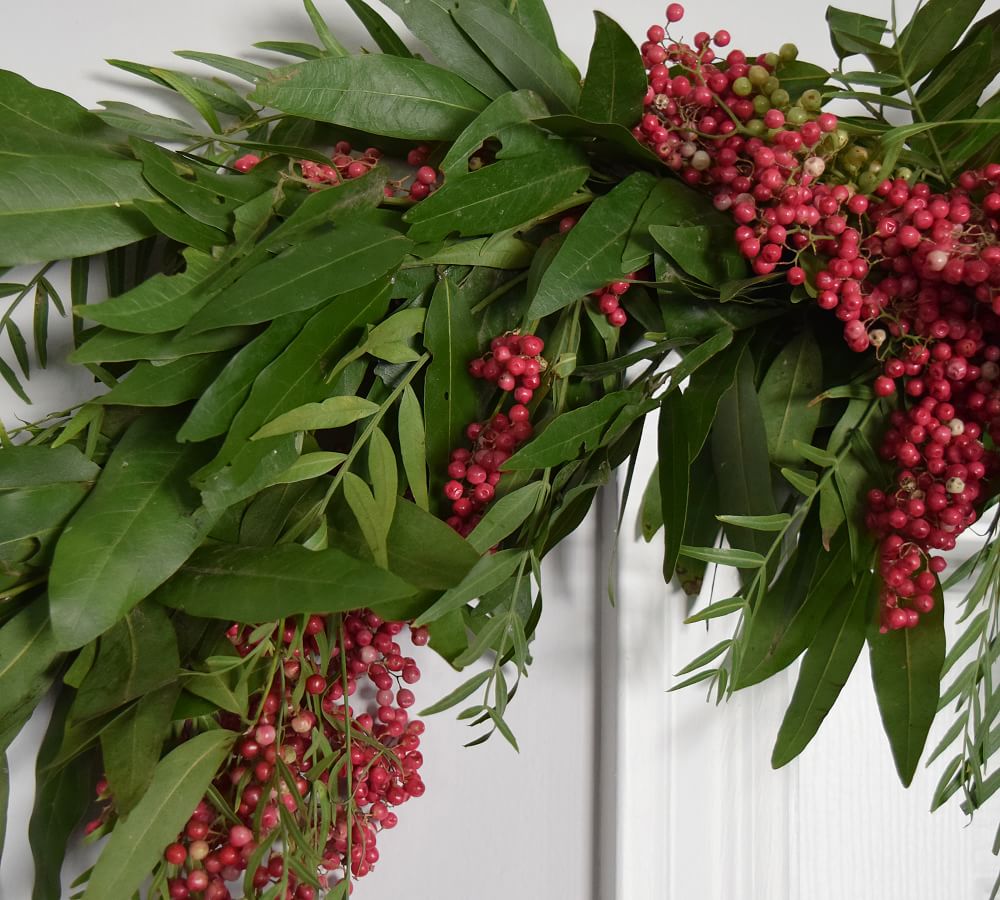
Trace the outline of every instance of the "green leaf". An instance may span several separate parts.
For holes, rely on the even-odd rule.
[[[780,80],[781,88],[787,91],[792,98],[797,98],[803,93],[809,90],[823,90],[830,76],[827,70],[820,66],[801,60],[796,59],[789,61],[780,61],[774,74]]]
[[[637,526],[637,537],[641,536],[648,544],[664,524],[659,475],[659,464],[657,463],[654,467],[643,494]]]
[[[943,612],[944,604],[941,591],[936,589],[934,611],[922,616],[917,627],[879,634],[877,618],[870,626],[868,638],[873,681],[884,728],[888,737],[897,771],[904,786],[909,785],[917,768],[930,728],[936,714],[940,692],[940,675],[946,652]]]
[[[347,51],[331,32],[328,26],[312,0],[303,0],[304,6],[318,37],[328,52],[333,55],[342,57],[347,55]]]
[[[967,39],[958,51],[948,55],[936,69],[925,79],[917,93],[922,113],[928,119],[938,121],[965,117],[975,112],[981,95],[995,76],[999,60],[995,60],[995,43],[1000,43],[1000,34],[995,37],[989,30],[981,29],[971,41]]]
[[[957,120],[967,125],[972,124],[973,128],[964,128],[960,130],[959,136],[955,142],[949,145],[947,152],[947,161],[955,168],[962,166],[971,158],[985,149],[1000,135],[1000,92],[985,102],[973,116],[971,120]],[[950,129],[945,134],[951,133]]]
[[[554,419],[533,439],[504,463],[504,471],[528,470],[552,467],[576,458],[594,449],[616,413],[629,403],[637,399],[634,393],[627,391],[620,391],[609,394],[585,406],[562,413]]]
[[[488,234],[521,225],[551,210],[582,187],[591,170],[586,158],[574,144],[552,140],[543,150],[524,156],[500,160],[453,181],[446,180],[445,184],[424,201],[412,207],[405,217],[410,226],[409,236],[415,241],[436,241],[455,233],[464,236]]]
[[[216,133],[222,130],[215,112],[249,119],[253,112],[252,108],[233,87],[220,78],[207,79],[188,75],[179,71],[145,65],[120,59],[108,59],[108,64],[177,92],[194,107]]]
[[[733,643],[732,639],[726,639],[714,645],[694,659],[675,674],[679,676],[685,675],[698,669],[716,659],[730,647]],[[679,685],[671,689],[679,689]]]
[[[832,46],[840,59],[859,53],[865,53],[872,42],[878,45],[887,29],[887,21],[851,11],[841,10],[831,6],[826,10],[826,19],[829,26]]]
[[[343,479],[343,489],[345,498],[356,520],[367,545],[377,565],[385,569],[389,567],[387,542],[389,529],[391,525],[391,517],[387,518],[380,509],[373,492],[361,478],[353,473],[346,472]]]
[[[183,327],[211,296],[212,286],[218,279],[219,271],[218,262],[204,252],[189,249],[184,252],[185,270],[175,275],[157,274],[124,293],[100,303],[74,307],[76,316],[100,323],[110,328],[122,331],[148,334],[171,331]]]
[[[28,487],[62,483],[95,481],[100,473],[99,467],[72,445],[65,445],[55,449],[42,445],[18,445],[0,449],[0,490],[14,490]]]
[[[214,353],[184,357],[164,365],[143,361],[134,366],[123,380],[119,381],[109,392],[94,399],[96,404],[111,405],[117,404],[144,407],[170,407],[199,397],[214,381],[228,361],[225,354]]]
[[[355,223],[300,243],[276,258],[255,268],[209,302],[188,324],[186,334],[195,334],[223,326],[260,323],[284,314],[309,309],[330,298],[339,297],[370,284],[398,266],[411,246],[409,240],[394,229],[371,223]]]
[[[108,127],[98,118],[67,96],[35,85],[13,72],[0,70],[0,157],[61,156],[112,157],[121,155],[120,135]]]
[[[171,204],[136,200],[134,205],[148,220],[156,231],[172,240],[209,253],[213,247],[227,243],[228,237],[222,230],[201,223]]]
[[[432,493],[437,496],[444,480],[440,474],[446,470],[452,449],[461,444],[466,426],[478,418],[478,403],[474,385],[468,374],[467,365],[478,353],[476,330],[467,299],[447,277],[438,283],[431,300],[425,324],[424,346],[433,355],[426,372],[424,391],[424,420],[435,424],[427,433],[427,461],[431,474]]]
[[[416,505],[425,511],[429,510],[429,498],[428,494],[426,436],[422,409],[413,388],[407,384],[401,397],[398,413],[398,429],[401,459],[411,494]]]
[[[200,441],[224,433],[246,399],[258,375],[286,348],[303,326],[305,314],[278,317],[267,329],[239,350],[229,361],[214,382],[205,389],[177,434],[178,441]]]
[[[689,493],[690,451],[684,413],[684,396],[676,390],[662,398],[658,423],[658,463],[660,506],[662,510],[665,531],[664,540],[663,576],[667,584],[673,578],[684,537],[688,508]]]
[[[712,430],[712,452],[723,513],[739,515],[771,515],[776,512],[772,492],[765,425],[753,380],[753,360],[748,352],[741,357],[735,382],[719,402],[718,415]],[[726,533],[732,546],[744,549],[751,549],[763,554],[770,550],[771,541],[766,534],[728,525]]]
[[[366,325],[381,321],[387,309],[391,287],[387,279],[341,297],[323,307],[310,318],[295,337],[255,378],[250,391],[232,422],[225,442],[213,466],[230,460],[245,446],[250,436],[266,423],[281,414],[309,402],[318,402],[328,397],[331,392],[326,380],[331,360],[337,360],[357,343]]]
[[[350,556],[335,548],[312,552],[296,544],[283,544],[268,548],[219,544],[198,550],[155,595],[157,601],[195,616],[256,623],[274,620],[295,614],[341,612],[356,608],[359,596],[385,603],[414,594],[414,588],[390,572]]]
[[[83,900],[105,900],[112,897],[128,898],[137,891],[163,853],[163,848],[176,838],[225,759],[236,736],[234,732],[214,730],[199,735],[181,744],[158,763],[146,793],[126,820],[117,824],[89,878]]]
[[[101,108],[93,112],[103,122],[126,133],[147,139],[175,141],[181,142],[199,139],[199,132],[187,122],[180,119],[157,115],[130,104],[116,101],[99,101]]]
[[[714,226],[698,225],[651,225],[648,230],[650,234],[667,252],[684,271],[706,284],[710,285],[741,278],[746,275],[746,265],[741,255],[730,239],[731,228],[722,229]]]
[[[684,545],[680,548],[684,556],[720,565],[741,568],[758,568],[762,566],[765,558],[760,554],[745,550],[722,548],[701,548]]]
[[[319,48],[303,42],[283,41],[262,41],[254,43],[254,47],[307,60],[318,59],[324,55],[323,51]]]
[[[832,606],[803,660],[795,690],[781,725],[771,758],[772,767],[780,768],[799,755],[813,738],[835,702],[855,665],[865,641],[869,607],[873,597],[873,581],[870,573],[864,572],[852,589],[849,597]]]
[[[641,118],[647,81],[641,54],[628,34],[615,20],[600,12],[595,12],[596,28],[595,40],[591,51],[587,74],[577,111],[581,117],[597,122],[617,123],[630,128]]]
[[[396,504],[395,514],[388,538],[389,552],[389,569],[410,584],[425,590],[445,590],[459,583],[478,560],[479,555],[472,545],[460,537],[443,520],[400,498]]]
[[[849,588],[853,569],[851,564],[849,543],[844,535],[835,539],[829,552],[823,549],[817,514],[813,513],[803,525],[796,554],[785,566],[776,582],[770,586],[750,614],[733,681],[734,688],[739,689],[762,681],[788,666],[812,643],[829,609],[836,604]]]
[[[518,529],[537,508],[540,501],[548,491],[547,485],[541,481],[536,481],[522,487],[502,497],[489,507],[486,513],[467,538],[468,543],[472,545],[477,552],[484,554]]]
[[[454,0],[383,0],[384,5],[400,17],[410,30],[439,59],[448,61],[449,68],[488,97],[496,97],[510,90],[510,85],[503,79],[452,19],[450,12],[456,5]],[[506,8],[497,0],[474,0],[474,2],[486,2],[495,9],[502,10]]]
[[[645,173],[633,173],[604,196],[592,202],[572,231],[568,233],[555,258],[542,277],[527,314],[529,319],[541,318],[566,306],[575,300],[621,277],[626,271],[622,268],[622,258],[634,221],[655,181]]]
[[[740,336],[705,363],[693,371],[688,387],[684,392],[685,420],[685,430],[688,434],[691,459],[699,454],[715,421],[721,399],[731,388],[735,381],[738,368],[747,346],[746,336]],[[726,332],[716,332],[716,336]]]
[[[383,53],[408,58],[414,56],[405,44],[382,17],[363,0],[346,0],[348,5],[364,26],[376,44]]]
[[[228,349],[245,343],[251,332],[245,328],[230,328],[218,329],[188,337],[175,332],[158,334],[133,334],[104,328],[98,331],[68,357],[70,361],[78,364],[118,362],[137,360],[150,360],[169,361],[192,355]]]
[[[363,398],[352,396],[333,396],[319,403],[306,404],[281,415],[267,423],[252,436],[251,441],[294,432],[338,428],[371,416],[379,410],[378,405]]]
[[[244,444],[240,450],[220,468],[216,468],[214,463],[196,473],[195,478],[202,486],[202,501],[210,515],[217,516],[229,507],[254,495],[284,475],[298,459],[302,440],[300,435],[282,435]]]
[[[268,68],[242,59],[211,53],[186,50],[174,51],[174,55],[178,56],[184,59],[202,63],[208,66],[235,76],[252,84],[267,74]]]
[[[319,59],[272,70],[267,81],[260,82],[250,99],[283,112],[386,136],[417,140],[452,139],[487,105],[488,99],[455,74],[419,60],[382,55],[369,55]]]
[[[90,805],[95,774],[92,755],[55,769],[47,768],[55,759],[62,744],[72,692],[64,691],[58,697],[36,761],[35,798],[27,830],[34,863],[35,879],[31,896],[32,900],[59,900],[63,897],[61,871],[70,838]]]
[[[131,138],[130,146],[135,156],[142,164],[142,176],[152,188],[196,221],[223,231],[228,231],[232,224],[235,210],[263,191],[268,186],[256,177],[240,174],[222,175],[207,166],[170,152],[149,142]]]
[[[135,608],[102,636],[95,662],[81,685],[72,707],[72,718],[77,722],[109,712],[176,679],[180,663],[174,628],[163,609],[155,603],[145,603]]]
[[[744,610],[747,602],[741,597],[737,596],[712,603],[699,612],[686,618],[684,624],[692,624],[698,622],[726,616],[738,611]]]
[[[467,6],[459,6],[452,11],[452,16],[461,28],[475,43],[483,54],[515,88],[532,90],[539,94],[554,111],[573,112],[579,102],[580,92],[579,84],[556,53],[535,38],[518,22],[505,13],[482,5]]]
[[[414,625],[424,625],[436,621],[449,613],[460,609],[472,601],[485,595],[504,584],[525,561],[525,553],[521,550],[511,549],[482,557],[458,585],[447,591],[415,620]]]
[[[767,435],[768,454],[774,464],[788,466],[798,465],[806,458],[801,444],[809,445],[820,418],[821,406],[812,402],[822,387],[822,361],[820,349],[811,331],[805,330],[785,346],[768,369],[760,388],[760,405]]]
[[[392,522],[399,490],[398,468],[394,449],[389,440],[377,426],[371,433],[368,448],[368,466],[369,478],[380,518],[384,521],[386,533]]]
[[[462,132],[455,140],[439,167],[449,181],[469,173],[468,160],[490,137],[496,137],[507,128],[528,122],[548,115],[548,110],[540,96],[532,91],[518,90],[503,93],[480,113]]]
[[[49,597],[56,639],[65,650],[80,647],[108,629],[177,569],[200,543],[212,522],[200,509],[200,500],[187,481],[202,459],[201,451],[172,443],[176,424],[169,418],[146,416],[137,420],[119,441],[93,491],[66,527],[57,543],[49,578]]]
[[[786,513],[779,513],[768,516],[750,516],[720,515],[716,517],[719,521],[723,523],[765,532],[779,532],[784,531],[791,521],[791,516]]]
[[[928,0],[918,10],[900,35],[896,50],[911,82],[915,82],[921,78],[950,53],[982,7],[984,0]]]
[[[33,553],[43,547],[47,559],[49,545],[56,537],[66,521],[80,504],[88,493],[88,485],[80,483],[58,483],[49,485],[37,485],[0,494],[0,560],[21,558],[15,551],[27,538]]]
[[[44,599],[37,599],[9,620],[0,630],[0,683],[4,687],[0,694],[0,747],[5,749],[29,717],[52,683],[63,655],[55,640]]]
[[[487,681],[491,674],[491,670],[485,670],[473,676],[439,701],[420,711],[419,715],[422,717],[441,712],[453,707],[470,696]]]
[[[273,485],[284,484],[292,484],[304,481],[310,481],[328,473],[347,459],[347,454],[339,452],[331,452],[319,451],[302,455],[288,468],[269,479],[269,484]]]
[[[91,255],[134,242],[152,233],[147,220],[134,206],[135,199],[153,200],[154,196],[142,179],[139,163],[116,159],[36,156],[22,158],[0,159],[0,267]]]
[[[549,13],[543,0],[515,0],[510,5],[512,14],[528,33],[545,46],[555,53],[559,53],[555,31]]]
[[[179,693],[179,685],[169,684],[145,694],[122,715],[117,718],[101,733],[100,738],[104,769],[117,811],[126,816],[133,810],[145,794],[149,786],[171,724],[172,715]]]

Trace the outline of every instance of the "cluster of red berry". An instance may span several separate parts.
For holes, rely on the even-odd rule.
[[[426,791],[419,773],[424,761],[419,749],[424,724],[408,715],[416,699],[409,686],[420,680],[420,670],[397,641],[406,623],[386,621],[367,609],[345,615],[341,624],[313,614],[304,624],[287,622],[271,629],[234,625],[226,633],[241,657],[260,651],[277,658],[271,688],[251,699],[252,721],[227,712],[218,714],[221,726],[242,734],[225,769],[219,773],[213,785],[230,809],[224,811],[210,795],[201,800],[177,840],[164,850],[171,899],[229,900],[228,883],[242,878],[260,844],[271,842],[284,817],[292,816],[299,832],[309,838],[322,862],[314,880],[324,890],[351,874],[355,878],[368,874],[378,860],[377,834],[397,826],[397,814],[391,810]],[[316,900],[316,888],[287,867],[278,844],[269,849],[250,877],[258,892],[283,884],[285,900]],[[323,789],[336,809],[330,821],[324,821],[310,795]],[[114,809],[106,780],[100,781],[97,793],[110,804],[88,828],[92,831],[107,821]],[[410,639],[415,646],[426,645],[430,636],[425,628],[410,628]],[[371,711],[356,713],[344,696],[357,696]]]
[[[348,141],[340,141],[335,145],[330,164],[317,163],[310,160],[303,160],[298,163],[303,179],[316,184],[335,185],[362,177],[378,164],[384,154],[379,148],[370,147],[359,153],[355,152]],[[388,198],[407,193],[411,200],[418,201],[428,197],[438,181],[439,174],[433,167],[426,165],[430,150],[422,144],[410,151],[407,158],[408,164],[416,170],[411,177],[394,181],[386,186],[385,193]],[[233,168],[240,173],[249,172],[261,162],[261,157],[250,152],[233,161]]]
[[[792,286],[808,281],[800,256],[807,251],[820,265],[810,279],[820,305],[843,321],[845,341],[856,353],[875,348],[884,367],[872,386],[879,397],[894,395],[898,380],[907,399],[891,417],[880,455],[899,466],[892,490],[870,492],[867,525],[880,540],[883,629],[913,627],[933,605],[932,589],[946,562],[931,551],[953,549],[957,535],[976,520],[982,480],[998,465],[995,452],[986,450],[979,436],[985,431],[996,444],[1000,434],[1000,164],[961,175],[954,190],[936,195],[928,185],[881,177],[877,160],[861,171],[869,153],[838,128],[837,117],[821,111],[822,95],[809,89],[793,102],[775,73],[782,61],[796,58],[793,45],[751,59],[737,49],[719,61],[710,45],[728,46],[728,32],[695,34],[692,45],[669,40],[665,27],[652,25],[641,49],[649,77],[645,114],[633,132],[688,183],[711,191],[715,208],[733,215],[737,246],[760,276],[782,267]],[[685,10],[676,2],[667,8],[668,23],[680,22]]]
[[[502,464],[534,434],[528,406],[541,382],[547,362],[541,357],[545,343],[535,335],[511,333],[492,339],[489,353],[471,361],[468,366],[471,377],[491,382],[507,394],[512,392],[515,403],[505,413],[497,412],[488,422],[472,422],[465,431],[472,447],[453,449],[447,471],[449,479],[444,488],[444,494],[451,503],[451,513],[446,522],[462,536],[467,536],[480,521],[484,509],[492,500],[501,477]]]

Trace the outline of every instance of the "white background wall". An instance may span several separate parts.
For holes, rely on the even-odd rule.
[[[798,762],[775,774],[769,767],[770,748],[793,683],[781,676],[720,708],[705,704],[698,689],[666,695],[672,673],[719,637],[696,627],[683,628],[684,599],[662,586],[657,549],[626,543],[621,552],[622,576],[618,612],[606,609],[591,530],[575,536],[549,564],[546,612],[534,648],[538,661],[509,714],[522,746],[520,757],[499,740],[471,751],[460,748],[469,735],[446,714],[432,721],[425,743],[427,796],[403,809],[399,829],[382,840],[383,860],[356,894],[370,900],[408,895],[439,900],[566,899],[576,900],[986,900],[996,864],[989,851],[996,819],[989,811],[966,828],[957,807],[927,814],[935,774],[922,773],[907,793],[896,781],[863,665],[858,669],[814,744]],[[0,64],[90,105],[109,97],[171,112],[139,82],[100,63],[111,56],[173,66],[170,50],[193,49],[240,55],[257,39],[310,40],[308,22],[294,0],[173,0],[160,4],[102,0],[35,0],[4,4]],[[689,13],[686,30],[729,28],[738,47],[767,49],[795,39],[805,59],[832,63],[821,3],[786,0],[719,0]],[[11,749],[13,797],[7,848],[0,872],[0,899],[23,900],[30,896],[31,863],[23,833],[30,808],[33,755],[44,724],[36,719]],[[30,383],[36,403],[29,411],[6,392],[0,394],[1,419],[29,418],[93,390],[80,376],[56,367]],[[561,43],[578,64],[585,66],[592,34],[589,4],[573,0],[549,0]],[[637,38],[662,15],[662,5],[638,0],[601,4]],[[318,5],[348,44],[365,40],[344,4],[329,0]],[[419,700],[435,698],[454,684],[454,674],[427,659]],[[889,0],[842,0],[839,6],[888,16]],[[900,17],[908,15],[915,0],[899,0]],[[611,719],[597,740],[600,718]]]

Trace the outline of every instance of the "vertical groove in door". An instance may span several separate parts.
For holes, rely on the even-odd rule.
[[[614,535],[617,523],[617,486],[613,477],[611,482],[599,491],[595,507],[593,601],[595,605],[593,617],[595,656],[593,691],[594,703],[594,793],[591,859],[592,863],[592,900],[617,900],[618,838],[619,715],[618,694],[622,686],[619,668],[619,626],[617,610],[610,605],[608,594],[609,577],[617,590],[618,574],[613,548],[608,538]]]

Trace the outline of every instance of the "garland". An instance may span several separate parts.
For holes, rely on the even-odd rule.
[[[96,112],[0,71],[0,266],[42,265],[30,279],[0,286],[13,299],[2,323],[23,376],[31,363],[15,310],[33,294],[35,359],[45,366],[49,308],[65,309],[50,273],[53,260],[70,260],[76,362],[107,388],[87,403],[1,433],[0,731],[5,749],[51,688],[57,701],[39,759],[37,801],[28,830],[38,868],[34,897],[61,897],[60,867],[77,822],[106,844],[85,882],[84,900],[148,897],[344,897],[379,861],[381,832],[396,827],[401,805],[423,794],[420,718],[411,717],[425,644],[460,670],[485,656],[491,663],[420,714],[441,712],[477,697],[459,716],[518,746],[504,713],[528,666],[542,603],[541,559],[580,523],[612,471],[627,461],[626,496],[646,416],[657,411],[659,463],[641,503],[645,539],[663,532],[665,578],[698,596],[710,564],[738,569],[740,594],[703,605],[688,622],[736,617],[731,635],[683,669],[679,686],[707,682],[720,699],[803,660],[772,760],[784,766],[810,743],[868,642],[877,698],[900,780],[910,784],[938,709],[954,703],[956,716],[931,761],[956,744],[933,798],[936,807],[958,793],[970,814],[997,789],[989,765],[998,704],[991,675],[1000,626],[1000,544],[990,539],[945,585],[968,584],[962,630],[946,642],[940,578],[958,536],[994,507],[1000,423],[1000,131],[996,97],[981,97],[1000,69],[1000,19],[975,19],[983,3],[928,0],[907,25],[829,8],[835,72],[799,60],[794,44],[758,56],[731,49],[728,31],[679,36],[684,9],[673,2],[639,48],[602,13],[585,80],[559,51],[545,5],[384,0],[449,69],[420,60],[363,0],[347,0],[382,53],[350,54],[307,0],[319,44],[260,44],[301,61],[274,69],[216,54],[181,53],[253,86],[118,60],[112,64],[179,93],[209,129],[114,102]],[[105,270],[109,299],[88,300],[91,263]],[[0,376],[27,401],[16,368],[0,359]],[[859,114],[837,117],[823,106],[853,100]],[[885,110],[906,110],[914,123],[893,126]],[[872,68],[844,71],[860,55]]]

